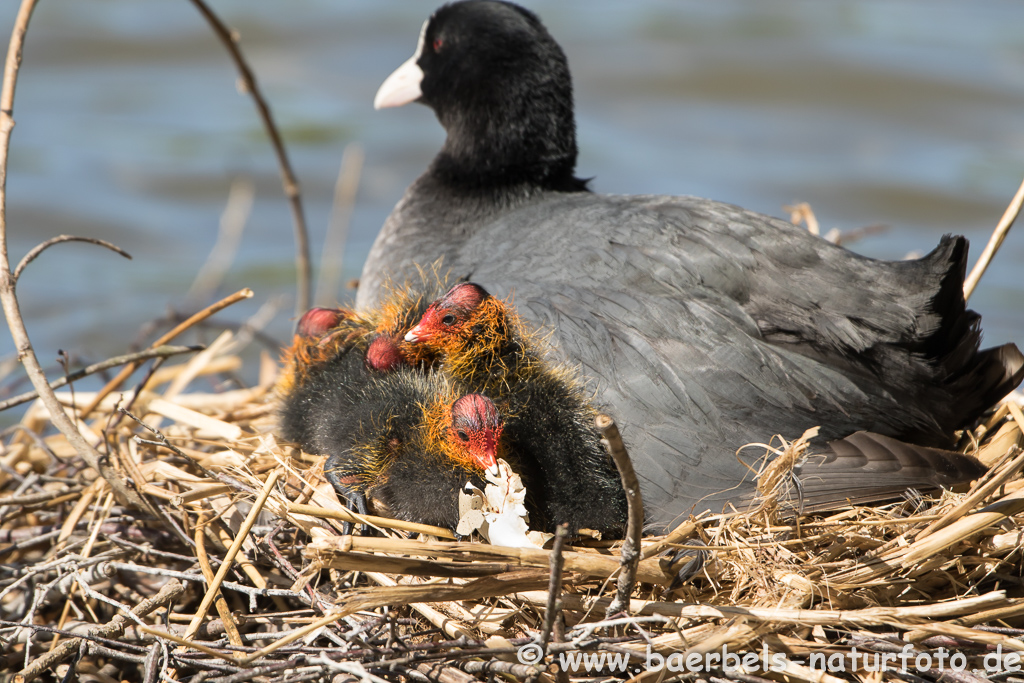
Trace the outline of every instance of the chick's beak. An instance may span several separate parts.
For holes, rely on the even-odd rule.
[[[406,333],[403,339],[407,342],[417,342],[424,338],[424,330],[422,329],[422,325],[418,324]]]
[[[488,429],[485,434],[484,441],[480,450],[477,455],[477,462],[485,471],[493,476],[497,476],[499,472],[497,461],[497,449],[498,441],[497,436],[492,431]]]

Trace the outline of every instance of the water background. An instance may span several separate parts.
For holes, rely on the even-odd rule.
[[[598,192],[698,194],[781,217],[783,204],[810,202],[824,230],[881,224],[890,228],[852,246],[870,256],[894,258],[931,249],[944,232],[967,234],[975,258],[1024,175],[1024,5],[1015,0],[923,1],[718,0],[714,3],[678,0],[538,0],[523,3],[538,12],[568,55],[575,80],[580,148],[579,172]],[[22,276],[17,290],[32,340],[44,366],[54,367],[59,348],[85,363],[125,352],[144,323],[182,305],[189,287],[216,240],[219,217],[233,178],[248,177],[256,184],[256,204],[232,268],[218,296],[249,285],[257,296],[224,312],[223,320],[242,322],[273,299],[281,306],[265,330],[267,348],[290,337],[295,288],[292,225],[273,156],[250,99],[236,92],[234,67],[206,24],[187,0],[42,0],[31,23],[17,94],[8,184],[11,267],[36,243],[63,232],[112,240],[133,255],[131,262],[94,246],[67,243],[47,250]],[[234,29],[276,116],[300,181],[315,255],[323,243],[340,156],[348,143],[360,143],[366,157],[343,265],[342,282],[355,277],[380,225],[407,185],[424,169],[444,137],[430,110],[418,105],[375,113],[371,103],[379,83],[413,52],[419,28],[434,4],[376,0],[218,0],[212,5]],[[1024,342],[1024,224],[1010,236],[970,303],[983,315],[986,343]],[[10,371],[0,390],[19,376],[7,330],[0,337],[0,359]],[[0,2],[0,27],[6,42],[19,2]],[[351,299],[352,291],[340,288],[337,299]]]

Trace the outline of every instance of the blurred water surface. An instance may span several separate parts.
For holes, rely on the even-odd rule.
[[[865,255],[892,258],[929,250],[944,232],[967,234],[976,257],[1024,173],[1024,6],[1015,0],[921,1],[720,0],[714,3],[691,0],[537,0],[523,3],[538,12],[566,50],[575,78],[580,148],[579,173],[599,192],[697,194],[779,216],[794,201],[810,201],[824,229],[882,224],[890,229],[852,246]],[[219,216],[233,178],[250,177],[256,185],[256,206],[221,295],[249,285],[257,296],[223,315],[242,322],[268,300],[286,298],[265,332],[282,342],[290,336],[294,288],[292,225],[274,159],[250,99],[236,92],[234,68],[204,21],[187,0],[43,0],[30,26],[17,95],[8,188],[11,262],[16,263],[36,242],[63,233],[106,238],[133,254],[131,262],[88,245],[59,245],[28,267],[17,288],[32,340],[44,364],[51,364],[61,348],[90,361],[124,352],[143,323],[179,306],[216,239]],[[277,117],[301,184],[315,254],[322,245],[341,153],[352,141],[363,145],[366,159],[344,262],[343,281],[355,277],[380,225],[408,183],[423,170],[444,137],[430,110],[418,105],[375,113],[371,103],[378,84],[411,53],[430,4],[384,0],[218,0],[212,5],[235,30]],[[1024,341],[1023,227],[1012,233],[970,303],[983,314],[986,342]],[[8,36],[19,2],[0,3],[0,26]],[[2,334],[0,358],[14,353],[9,334]]]

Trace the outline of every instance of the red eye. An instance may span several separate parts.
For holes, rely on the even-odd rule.
[[[435,52],[439,51],[443,47],[444,41],[440,38],[436,38],[433,42],[432,47]]]

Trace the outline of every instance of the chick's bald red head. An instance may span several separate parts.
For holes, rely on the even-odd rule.
[[[448,333],[461,328],[490,296],[484,288],[474,283],[467,282],[455,285],[441,298],[430,305],[417,325],[412,328],[405,336],[405,342],[431,342],[437,335]]]
[[[482,394],[466,394],[451,405],[451,421],[449,429],[449,437],[466,449],[472,461],[482,469],[493,472],[497,471],[498,448],[504,425],[500,415],[494,403]]]

